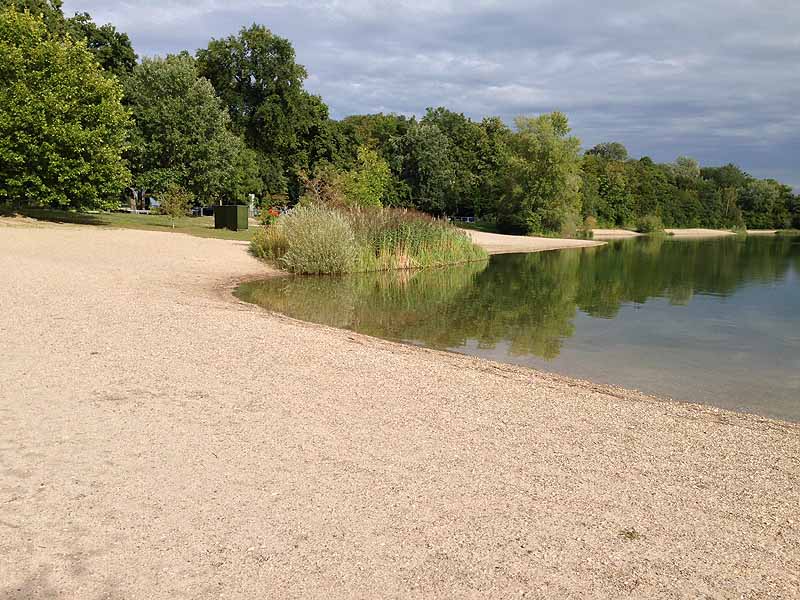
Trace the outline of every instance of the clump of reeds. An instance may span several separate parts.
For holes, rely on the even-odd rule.
[[[287,270],[296,273],[339,273],[424,268],[487,259],[487,253],[471,241],[467,234],[448,223],[416,211],[377,207],[348,207],[314,203],[297,207],[254,235],[252,243],[253,252],[260,257],[272,260]]]

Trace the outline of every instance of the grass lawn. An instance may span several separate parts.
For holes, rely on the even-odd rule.
[[[110,212],[92,213],[43,209],[30,209],[26,208],[15,210],[4,209],[0,208],[0,216],[12,216],[16,214],[38,220],[59,223],[70,223],[105,227],[135,229],[181,233],[204,237],[250,241],[252,233],[252,228],[244,231],[232,231],[225,229],[214,229],[214,217],[183,217],[176,220],[174,230],[169,216]]]

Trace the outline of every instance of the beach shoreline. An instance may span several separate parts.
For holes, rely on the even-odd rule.
[[[278,273],[249,255],[246,243],[141,231],[78,226],[0,228],[0,334],[5,366],[0,373],[1,527],[0,597],[94,597],[113,592],[128,598],[216,598],[285,597],[386,595],[397,597],[486,595],[507,596],[530,590],[561,597],[676,596],[711,594],[791,597],[800,591],[800,531],[796,511],[800,481],[800,425],[655,398],[631,391],[450,353],[403,345],[276,315],[235,299],[230,292],[239,281]]]

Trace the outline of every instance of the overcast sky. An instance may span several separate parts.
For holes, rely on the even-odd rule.
[[[648,155],[659,161],[670,161],[682,153],[708,164],[734,162],[757,177],[774,177],[800,188],[800,0],[708,0],[653,2],[639,0],[606,2],[567,0],[448,1],[288,0],[64,0],[65,14],[87,10],[98,23],[110,22],[129,34],[140,57],[205,47],[210,38],[227,36],[256,21],[294,42],[297,58],[310,72],[306,88],[322,96],[336,119],[354,113],[391,112],[421,115],[426,107],[442,105],[476,119],[495,114],[510,123],[515,115],[563,110],[586,148],[602,141],[622,141],[634,156]]]

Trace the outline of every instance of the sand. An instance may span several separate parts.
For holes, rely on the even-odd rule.
[[[463,230],[472,238],[473,242],[483,247],[491,254],[533,252],[558,249],[589,247],[603,245],[605,242],[590,240],[551,238],[542,237],[507,235],[484,232],[473,230]]]
[[[667,228],[663,231],[674,237],[687,238],[697,238],[720,237],[734,235],[736,234],[730,231],[701,228]],[[638,237],[644,234],[633,231],[622,229],[592,229],[594,238],[607,240],[614,239],[621,239],[633,237]]]
[[[598,228],[592,230],[593,237],[599,239],[619,239],[642,236],[642,234],[634,231],[622,229],[610,229]]]
[[[688,228],[684,229],[676,228],[665,228],[665,232],[675,237],[699,238],[718,237],[723,237],[736,235],[735,232],[723,230],[700,228]]]
[[[800,593],[800,426],[648,397],[636,393],[471,358],[391,343],[277,316],[234,300],[229,293],[235,279],[269,274],[241,243],[154,232],[64,226],[0,230],[0,598],[479,598],[697,598],[794,598]]]

